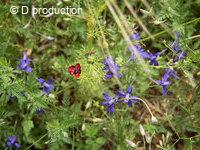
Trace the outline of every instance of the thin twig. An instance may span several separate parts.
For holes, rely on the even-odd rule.
[[[26,150],[30,149],[30,148],[41,140],[45,137],[47,136],[47,132],[46,134],[42,136],[36,141],[29,146]]]

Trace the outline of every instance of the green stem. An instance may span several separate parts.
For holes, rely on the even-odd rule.
[[[144,149],[146,149],[146,143],[144,135],[143,138]]]
[[[137,98],[139,100],[143,102],[147,108],[152,117],[154,116],[151,110],[147,104],[143,99]]]
[[[29,146],[26,150],[30,149],[30,148],[41,140],[48,135],[47,134],[47,133],[41,137],[36,141]]]
[[[151,36],[154,38],[163,34],[169,32],[173,30],[173,28],[168,28],[170,29],[167,29],[158,33],[157,33]],[[179,25],[179,26],[183,26],[196,22],[200,21],[200,16],[199,18],[195,18],[195,19],[189,21]],[[147,38],[142,39],[138,42],[143,42],[148,40],[152,38],[151,37],[147,37]]]
[[[151,116],[154,117],[154,116],[151,110],[147,104],[143,99],[137,98],[135,99],[139,100],[144,103],[144,104],[148,110]],[[128,99],[123,99],[126,100],[131,100],[131,98],[126,98]]]

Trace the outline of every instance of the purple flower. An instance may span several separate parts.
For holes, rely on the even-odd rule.
[[[12,95],[13,94],[10,94],[9,99],[9,101],[13,101],[17,99],[17,97]]]
[[[165,97],[167,94],[168,87],[170,86],[171,82],[169,81],[165,81],[165,80],[163,77],[162,80],[160,80],[156,81],[157,84],[161,86],[162,86],[162,92]]]
[[[36,111],[37,114],[39,115],[43,115],[45,112],[46,111],[42,108],[38,108]]]
[[[145,52],[145,50],[141,47],[139,43],[138,42],[133,46],[129,46],[128,49],[131,53],[130,61],[131,59],[131,61],[135,60],[136,54],[137,53],[143,58],[145,59],[149,57],[147,52]],[[140,38],[140,33],[138,32],[134,34],[130,34],[129,37],[129,38],[132,42],[134,40],[138,41],[142,38]]]
[[[115,112],[115,103],[118,102],[118,98],[120,98],[116,95],[113,99],[108,93],[103,93],[103,97],[105,101],[101,103],[103,104],[100,105],[107,106],[107,111],[106,109],[107,113],[109,113],[111,114]]]
[[[148,63],[151,65],[158,66],[159,64],[157,60],[157,58],[160,54],[160,52],[158,52],[154,55],[150,52],[148,52],[150,62]]]
[[[31,59],[27,58],[27,52],[25,52],[27,51],[23,52],[23,57],[20,61],[20,65],[19,63],[18,68],[20,70],[24,70],[25,72],[30,73],[32,70],[33,69],[29,66],[31,61],[33,61]]]
[[[179,78],[174,71],[174,70],[168,68],[167,67],[166,72],[162,78],[161,80],[157,80],[156,83],[161,86],[162,86],[162,92],[165,97],[167,94],[168,87],[171,85],[171,81],[166,81],[171,77],[169,76],[173,76],[175,79],[179,79]]]
[[[140,37],[140,33],[138,32],[134,34],[133,33],[129,35],[129,39],[132,41],[135,40],[139,41],[141,38]]]
[[[43,86],[43,90],[45,94],[49,94],[54,88],[55,87],[51,84],[55,81],[51,80],[50,79],[47,83],[43,78],[38,78],[40,79],[37,79],[39,83]]]
[[[173,59],[173,61],[174,63],[179,61],[179,58],[176,54]]]
[[[16,147],[18,150],[21,146],[18,142],[16,136],[9,136],[8,135],[6,144],[8,148]]]
[[[149,58],[149,56],[147,52],[145,52],[145,50],[141,48],[142,47],[138,44],[134,45],[136,46],[129,46],[128,49],[131,53],[131,57],[130,58],[131,61],[135,60],[135,55],[136,51],[142,58]]]
[[[117,93],[118,96],[125,99],[125,100],[120,101],[126,103],[130,108],[132,106],[132,102],[133,103],[139,102],[138,97],[134,96],[131,95],[133,91],[132,88],[132,86],[130,85],[127,90],[127,92],[119,91]]]
[[[187,52],[186,51],[182,51],[179,56],[181,60],[185,59],[186,55],[187,57]]]
[[[165,81],[171,76],[172,76],[176,79],[180,79],[179,78],[175,72],[175,71],[169,68],[168,69],[167,67],[166,72],[163,77]]]
[[[116,63],[117,62],[114,62],[113,58],[110,56],[109,56],[104,60],[103,64],[106,66],[102,69],[107,72],[105,76],[105,78],[112,78],[114,76],[118,77],[116,78],[121,78],[122,75],[119,73],[118,72],[120,68],[119,67]]]
[[[181,52],[175,55],[173,59],[173,61],[174,63],[179,61],[180,60],[184,60],[187,55],[187,52],[185,51],[181,51]]]
[[[176,36],[175,40],[171,45],[172,50],[174,51],[175,55],[173,59],[173,61],[174,63],[179,61],[181,58],[181,60],[185,59],[186,55],[187,55],[186,51],[181,51],[179,43],[180,39],[180,33],[176,32]]]
[[[180,50],[179,42],[180,40],[180,33],[178,32],[176,32],[176,36],[175,41],[171,44],[171,48],[176,52],[174,53],[178,53]]]

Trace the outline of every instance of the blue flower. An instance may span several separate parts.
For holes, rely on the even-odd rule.
[[[181,51],[181,52],[175,55],[173,59],[173,61],[174,63],[179,61],[180,60],[184,60],[186,58],[187,54],[187,52],[185,51]]]
[[[175,70],[173,70],[169,68],[168,69],[167,67],[166,72],[162,78],[161,80],[157,80],[156,83],[161,86],[162,86],[162,92],[165,97],[167,94],[168,87],[171,85],[171,81],[166,81],[171,77],[169,76],[173,76],[175,79],[179,79],[179,78],[174,71]]]
[[[145,59],[148,58],[149,58],[149,56],[147,52],[145,52],[145,51],[137,42],[137,44],[133,46],[129,46],[128,49],[131,53],[130,61],[131,59],[131,61],[135,60],[135,56],[136,58],[135,54],[137,52],[141,57]]]
[[[148,52],[149,58],[148,59],[150,60],[149,64],[151,65],[158,66],[159,64],[157,60],[157,58],[160,54],[160,52],[158,52],[154,55],[150,52]]]
[[[12,92],[9,97],[9,101],[13,101],[17,99],[17,97],[13,95],[12,96]]]
[[[37,79],[39,83],[43,86],[43,90],[45,94],[49,94],[54,88],[55,87],[51,84],[55,81],[51,80],[50,79],[47,83],[43,78],[38,78],[40,79]]]
[[[133,96],[131,95],[133,91],[132,88],[132,86],[130,85],[127,90],[126,92],[120,91],[117,92],[117,95],[120,97],[126,99],[119,102],[123,102],[126,103],[130,108],[132,105],[132,103],[140,102],[138,98],[139,97]]]
[[[180,33],[178,32],[176,32],[176,36],[175,40],[171,45],[172,51],[173,49],[175,53],[178,53],[180,51],[180,47],[179,43],[180,39]]]
[[[116,76],[117,78],[121,78],[122,75],[119,73],[118,72],[120,68],[119,67],[116,62],[114,62],[113,58],[110,56],[109,56],[104,60],[103,64],[106,66],[102,69],[107,72],[105,76],[105,78],[113,78],[111,77]]]
[[[186,51],[182,51],[179,56],[179,57],[181,60],[185,59],[186,55],[187,57],[187,52]]]
[[[145,52],[145,51],[140,45],[138,42],[140,40],[141,38],[140,37],[140,33],[138,32],[134,34],[130,34],[129,37],[129,38],[131,41],[136,40],[137,41],[137,43],[133,46],[129,46],[128,49],[131,53],[130,61],[131,59],[131,61],[135,60],[135,53],[138,53],[141,57],[145,59],[149,57],[147,52]]]
[[[172,84],[171,83],[170,81],[165,81],[165,80],[163,77],[162,80],[160,80],[156,81],[157,84],[161,86],[162,86],[162,93],[165,97],[167,94],[168,87]]]
[[[16,136],[9,136],[8,135],[6,144],[8,148],[13,148],[14,147],[18,149],[22,146],[18,143],[17,138]]]
[[[176,54],[173,59],[173,61],[174,63],[179,61],[179,58]]]
[[[170,76],[172,76],[176,79],[180,79],[179,78],[175,72],[175,71],[169,68],[168,69],[167,67],[166,72],[163,77],[165,79],[163,80],[167,80]]]
[[[32,68],[29,66],[31,61],[33,61],[31,59],[27,58],[27,52],[25,52],[27,51],[23,52],[23,57],[20,61],[20,65],[19,63],[18,68],[20,70],[22,70],[28,73],[32,72]]]
[[[107,106],[107,113],[110,113],[111,114],[115,112],[115,103],[118,102],[118,98],[120,98],[116,95],[113,99],[108,93],[103,93],[103,97],[105,101],[101,103],[103,104],[100,105]]]
[[[38,108],[36,111],[37,114],[39,115],[43,115],[45,112],[46,111],[42,108]]]
[[[129,35],[129,39],[132,41],[135,40],[139,41],[141,38],[140,37],[140,33],[138,32],[134,34],[133,33]]]
[[[180,39],[180,33],[176,32],[176,36],[175,40],[171,45],[172,50],[174,51],[175,55],[173,59],[173,61],[174,63],[179,61],[180,60],[186,59],[185,58],[187,54],[187,52],[185,51],[181,51],[179,43]]]

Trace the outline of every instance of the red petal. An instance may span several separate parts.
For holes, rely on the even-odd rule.
[[[76,69],[80,70],[81,68],[80,64],[78,62],[75,66]]]
[[[75,74],[75,76],[74,74],[75,78],[79,78],[80,76],[80,74]]]
[[[71,75],[75,74],[74,73],[75,67],[74,66],[70,66],[68,69],[68,71],[70,74]]]

